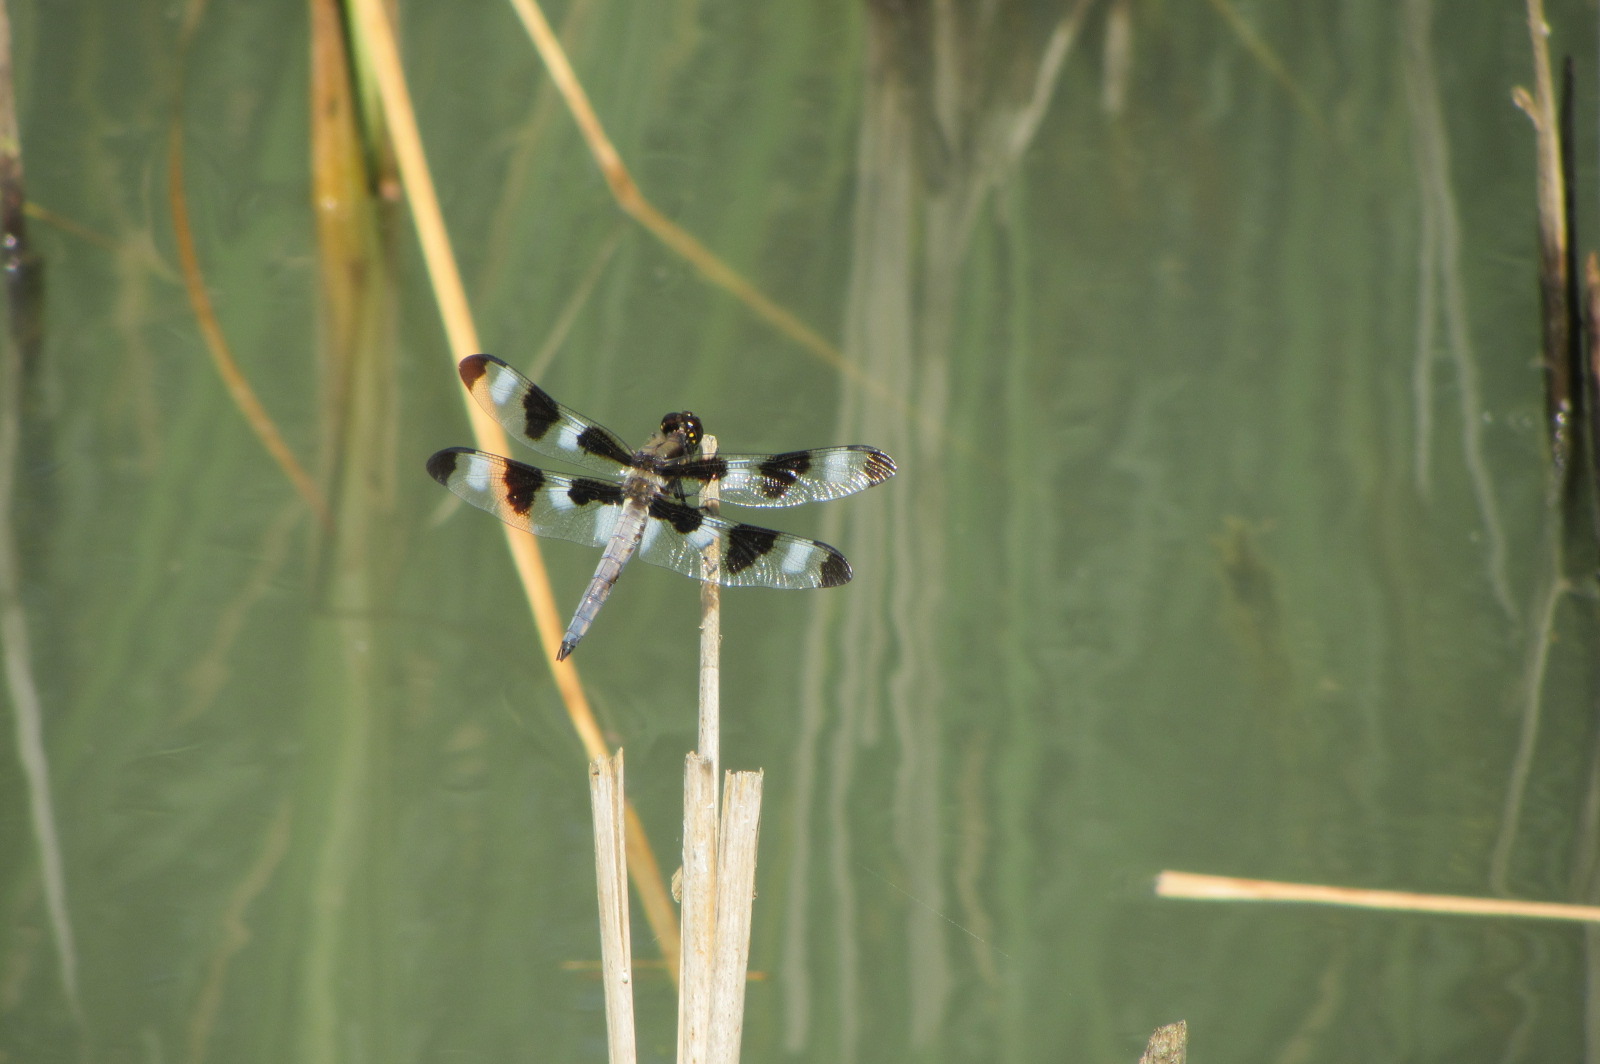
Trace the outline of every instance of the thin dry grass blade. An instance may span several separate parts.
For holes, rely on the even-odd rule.
[[[24,204],[24,210],[27,216],[74,236],[107,252],[116,252],[120,250],[115,240],[72,219],[49,209],[32,200]],[[162,270],[160,263],[152,263],[152,269],[166,277],[171,271]]]
[[[882,398],[899,401],[881,383],[867,377],[833,345],[764,293],[683,228],[661,213],[643,194],[604,129],[537,0],[510,0],[574,119],[620,208],[700,272],[707,280],[729,292],[776,329]]]
[[[456,261],[453,254],[427,163],[392,29],[381,0],[350,0],[354,28],[372,65],[371,74],[377,86],[402,181],[453,356],[458,360],[481,349]],[[536,539],[505,526],[505,535],[558,689],[574,727],[590,759],[607,756],[608,750],[572,660],[558,662],[555,657],[564,631]],[[629,802],[626,814],[629,867],[653,932],[675,974],[679,939],[673,904],[636,812]],[[502,427],[478,407],[463,389],[461,393],[478,447],[505,454],[510,446]]]
[[[608,264],[621,243],[626,231],[626,224],[619,221],[617,227],[601,244],[595,252],[589,265],[577,282],[540,346],[524,372],[531,379],[537,380],[545,373],[588,304]]]
[[[206,5],[200,0],[189,7],[180,35],[178,67],[180,72],[168,137],[168,198],[184,287],[210,357],[238,411],[324,528],[331,528],[331,514],[322,493],[290,449],[233,356],[209,296],[189,220],[184,179],[183,79],[181,74],[193,36]]]
[[[221,917],[222,936],[207,965],[199,997],[189,1017],[186,1060],[192,1064],[200,1064],[207,1059],[223,1003],[227,972],[232,961],[251,941],[253,936],[246,915],[251,905],[268,887],[287,854],[291,838],[292,804],[284,800],[264,833],[261,850],[256,860],[231,893]]]
[[[1299,109],[1315,124],[1319,131],[1326,133],[1327,125],[1319,110],[1279,56],[1229,0],[1210,0],[1212,6],[1229,26],[1244,47],[1269,74],[1282,86]]]
[[[169,136],[169,203],[185,288],[212,361],[233,402],[257,437],[323,526],[330,527],[331,519],[326,502],[316,485],[291,450],[235,360],[210,301],[188,219],[186,199],[183,187],[183,136],[180,122],[175,118]]]

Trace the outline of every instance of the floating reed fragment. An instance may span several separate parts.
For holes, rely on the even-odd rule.
[[[1167,870],[1158,875],[1154,889],[1159,897],[1205,900],[1292,902],[1332,905],[1403,912],[1425,912],[1442,914],[1565,920],[1600,923],[1600,906],[1465,896],[1426,894],[1227,877]]]

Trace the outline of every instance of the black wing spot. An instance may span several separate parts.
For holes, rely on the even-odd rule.
[[[524,415],[524,432],[532,440],[542,440],[552,426],[561,419],[559,407],[550,396],[537,387],[530,385],[526,390],[522,400]]]
[[[695,508],[679,504],[658,496],[651,501],[649,511],[652,518],[666,522],[677,532],[684,535],[692,534],[700,528],[704,520],[702,512]]]
[[[426,468],[431,477],[441,484],[447,485],[450,477],[455,472],[459,450],[455,449],[446,449],[437,452],[428,458]]]
[[[722,457],[698,457],[691,459],[681,459],[672,462],[667,470],[673,477],[690,479],[702,482],[708,482],[713,479],[725,477],[728,470],[727,462]]]
[[[774,531],[749,525],[739,524],[729,529],[727,552],[724,565],[728,572],[738,574],[753,565],[772,550],[779,534]]]
[[[535,496],[545,482],[545,474],[539,468],[517,464],[508,464],[503,467],[502,478],[505,502],[518,515],[525,516],[532,507]]]
[[[610,504],[620,504],[624,498],[620,484],[588,478],[574,478],[567,492],[568,498],[575,504],[581,507],[591,503]]]
[[[631,464],[632,455],[624,449],[618,447],[615,438],[608,432],[595,426],[589,426],[578,436],[577,443],[580,450],[586,453],[608,459],[622,465]]]
[[[806,450],[773,455],[757,467],[764,478],[759,488],[762,495],[771,499],[781,498],[811,467],[811,456]]]

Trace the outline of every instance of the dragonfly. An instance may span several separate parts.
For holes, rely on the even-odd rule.
[[[565,633],[557,658],[564,661],[584,636],[631,558],[723,585],[797,589],[838,587],[852,579],[851,565],[835,547],[819,541],[718,517],[702,504],[706,487],[715,481],[720,502],[749,507],[783,507],[840,498],[883,483],[897,472],[893,458],[873,446],[847,445],[769,454],[703,454],[701,419],[687,411],[666,414],[658,430],[640,449],[630,449],[614,432],[560,404],[507,363],[486,353],[461,360],[459,376],[478,404],[516,438],[539,453],[604,475],[600,477],[562,475],[473,448],[453,447],[436,452],[425,463],[431,476],[460,498],[531,534],[601,547],[603,555]]]

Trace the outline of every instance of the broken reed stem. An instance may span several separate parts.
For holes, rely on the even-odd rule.
[[[678,1061],[682,1064],[734,1064],[738,1059],[742,1028],[757,845],[762,773],[729,773],[719,828],[718,775],[720,711],[720,546],[713,541],[703,553],[698,750],[686,757],[683,872],[681,883],[681,956]],[[719,511],[715,479],[701,493],[700,504],[713,516]],[[708,457],[716,454],[716,437],[706,436],[700,450]]]
[[[1146,1049],[1138,1064],[1183,1064],[1186,1059],[1187,1041],[1187,1025],[1185,1020],[1158,1027],[1148,1040]]]
[[[678,1061],[682,1064],[705,1061],[709,1026],[712,1018],[710,994],[715,935],[717,833],[716,784],[710,760],[692,752],[686,756],[684,800],[684,831],[680,918],[681,951],[680,956]]]
[[[700,649],[698,753],[710,762],[713,784],[717,780],[720,761],[720,583],[720,544],[714,540],[703,551],[703,579],[701,587],[702,616]],[[717,480],[711,479],[701,492],[700,504],[713,516],[717,516],[720,509]],[[705,457],[714,457],[719,443],[714,435],[706,435],[700,448]]]
[[[716,924],[710,1004],[711,1026],[708,1064],[735,1064],[739,1060],[755,883],[763,773],[755,772],[729,772],[724,793],[717,867]]]
[[[1396,911],[1600,922],[1600,906],[1461,896],[1424,894],[1226,877],[1166,870],[1160,873],[1155,883],[1158,897],[1211,900],[1298,902]]]
[[[623,751],[619,748],[614,756],[594,759],[590,764],[590,783],[595,842],[602,956],[602,975],[605,999],[610,1064],[633,1064],[636,1058],[633,1007],[631,992],[631,961],[625,837]]]

